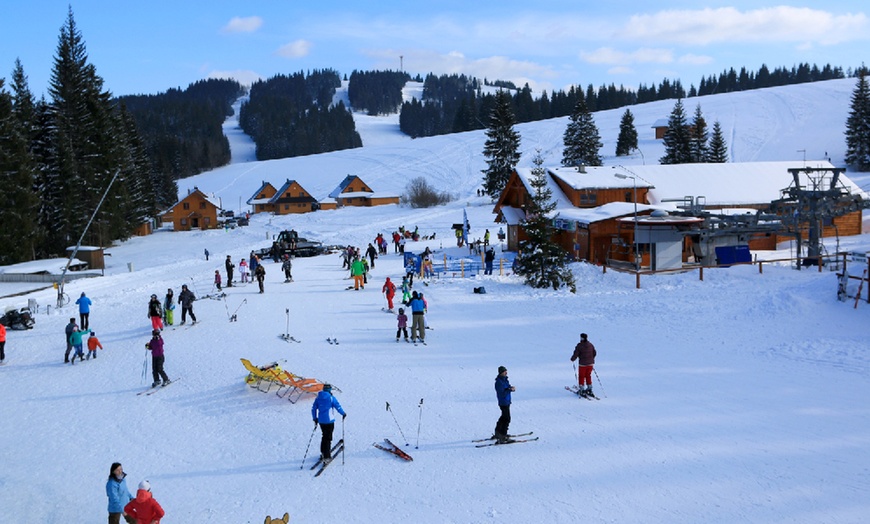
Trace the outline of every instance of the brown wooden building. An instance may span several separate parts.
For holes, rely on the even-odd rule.
[[[391,204],[398,204],[400,200],[398,195],[381,193],[377,193],[360,178],[354,175],[347,175],[343,181],[323,200],[319,203],[320,209],[334,209],[345,206],[352,206],[367,207]]]
[[[172,222],[175,231],[189,231],[195,229],[211,229],[218,226],[217,218],[220,207],[213,199],[195,187],[192,191],[185,197],[160,216],[163,222]]]
[[[269,183],[264,181],[261,186],[246,203],[252,206],[254,213],[268,212],[280,215],[306,213],[317,209],[316,199],[295,180],[287,179],[281,187],[276,189]]]

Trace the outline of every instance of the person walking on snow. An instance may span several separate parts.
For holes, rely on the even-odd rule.
[[[232,287],[233,278],[233,274],[235,266],[232,261],[230,256],[228,254],[225,262],[225,266],[227,274],[227,287]]]
[[[214,286],[215,286],[218,292],[222,291],[221,282],[221,276],[219,272],[219,270],[215,270],[214,282]]]
[[[181,293],[179,294],[178,303],[182,306],[181,319],[181,325],[185,325],[188,312],[194,325],[197,321],[191,305],[196,299],[195,295],[188,288],[186,284],[183,284]]]
[[[331,413],[332,408],[336,410],[342,415],[342,418],[346,418],[346,414],[338,400],[332,393],[332,386],[329,384],[324,384],[323,388],[316,397],[312,406],[312,416],[316,428],[319,424],[322,433],[321,444],[321,458],[325,461],[331,460],[331,456],[332,438],[334,430],[334,420]]]
[[[133,498],[126,484],[126,475],[120,463],[113,463],[110,469],[110,473],[106,485],[106,492],[108,499],[108,511],[109,515],[108,520],[109,524],[120,524],[122,515],[127,523],[136,523],[135,519],[124,513],[124,508]]]
[[[85,332],[77,327],[73,330],[70,338],[70,342],[74,349],[74,353],[70,363],[74,364],[76,357],[79,357],[81,361],[84,361],[83,346],[83,339]]]
[[[91,299],[86,296],[85,292],[82,292],[80,297],[75,302],[79,307],[81,329],[88,330],[89,322],[89,309],[92,304]]]
[[[163,509],[157,501],[152,497],[150,481],[144,480],[138,486],[136,498],[127,503],[124,508],[124,512],[133,517],[136,524],[159,524],[165,513]]]
[[[162,320],[163,313],[161,303],[156,294],[152,294],[148,306],[148,315],[151,320],[153,330],[162,330],[164,326]]]
[[[588,337],[586,333],[580,333],[581,340],[575,347],[574,351],[570,360],[577,361],[578,369],[579,395],[584,396],[593,396],[592,387],[592,375],[594,363],[597,352],[593,344],[588,341]]]
[[[404,276],[402,282],[401,286],[402,294],[402,304],[407,305],[410,303],[411,298],[410,285],[407,276]]]
[[[421,342],[425,343],[425,320],[424,315],[426,306],[421,296],[415,291],[412,295],[410,302],[410,306],[412,311],[412,317],[411,338],[412,342],[416,342],[416,339],[419,338]]]
[[[65,358],[64,363],[70,363],[69,356],[72,349],[71,338],[73,331],[77,328],[75,318],[70,318],[68,323],[65,328],[66,349],[65,354]]]
[[[96,349],[98,348],[102,350],[103,347],[93,331],[89,332],[89,337],[87,341],[88,350],[88,354],[87,359],[89,360],[92,356],[95,360],[97,357]]]
[[[354,281],[354,289],[358,290],[363,287],[364,290],[364,285],[365,265],[360,257],[356,256],[351,264],[351,275]]]
[[[258,283],[259,287],[259,293],[264,293],[265,267],[260,263],[258,263],[254,274]]]
[[[384,293],[386,297],[388,306],[387,310],[391,312],[393,311],[393,299],[395,295],[396,291],[396,287],[389,277],[386,277],[386,281],[382,288],[382,293]]]
[[[375,260],[377,257],[377,251],[373,244],[369,242],[366,254],[369,258],[370,262],[370,266],[373,270],[375,267]]]
[[[285,274],[285,282],[293,282],[292,273],[292,261],[289,254],[285,254],[283,263],[282,268]]]
[[[510,411],[511,399],[511,394],[515,389],[510,383],[507,374],[507,368],[501,365],[498,369],[498,374],[495,380],[495,389],[501,414],[497,422],[494,433],[494,437],[501,443],[508,441],[508,430],[511,419]]]
[[[164,341],[160,335],[160,331],[156,329],[152,331],[152,339],[145,346],[147,350],[151,351],[152,355],[152,373],[153,379],[152,388],[156,387],[161,384],[160,380],[162,379],[162,385],[165,386],[171,382],[164,370],[164,364],[165,360],[164,351]]]

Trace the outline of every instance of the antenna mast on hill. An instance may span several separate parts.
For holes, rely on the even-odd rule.
[[[402,72],[404,71],[403,66],[403,55],[400,55],[400,72]]]

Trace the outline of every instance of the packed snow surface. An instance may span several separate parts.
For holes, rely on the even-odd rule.
[[[131,492],[145,478],[167,513],[163,523],[255,523],[289,512],[292,522],[501,523],[557,522],[860,523],[870,515],[870,379],[870,303],[838,302],[835,272],[793,269],[782,263],[719,269],[643,277],[637,290],[634,275],[574,263],[578,292],[531,289],[506,270],[493,276],[449,274],[414,286],[428,301],[426,346],[395,342],[396,320],[380,291],[386,277],[400,283],[404,267],[392,248],[376,262],[364,290],[352,291],[338,254],[293,260],[293,283],[285,283],[278,265],[268,260],[264,294],[252,284],[227,287],[225,300],[211,300],[213,274],[229,255],[236,264],[285,228],[328,244],[367,246],[379,232],[387,235],[402,225],[436,239],[407,244],[407,251],[435,250],[435,260],[469,253],[456,247],[449,227],[467,213],[475,239],[497,230],[489,198],[473,196],[480,182],[482,131],[273,162],[240,162],[184,182],[223,195],[224,204],[247,199],[264,179],[305,178],[306,189],[328,193],[349,173],[358,174],[377,191],[402,191],[408,179],[425,174],[435,186],[458,194],[450,205],[422,210],[392,205],[277,217],[254,215],[249,226],[226,231],[160,232],[110,247],[105,276],[66,283],[65,290],[74,300],[84,291],[93,300],[90,323],[105,348],[96,360],[64,365],[64,326],[78,311],[72,303],[58,310],[53,289],[0,299],[0,308],[39,302],[34,330],[8,332],[6,365],[0,367],[0,522],[102,522],[106,517],[105,484],[112,461],[123,463]],[[768,103],[740,93],[722,110],[738,160],[790,160],[796,150],[818,146],[835,133],[839,142],[853,80],[762,92]],[[317,479],[310,470],[320,440],[311,418],[312,395],[292,402],[248,386],[240,357],[261,365],[277,361],[288,371],[334,384],[348,419],[336,423],[336,438],[345,437],[347,450]],[[196,326],[166,328],[166,372],[177,382],[151,396],[139,395],[151,382],[145,343],[150,339],[147,298],[184,284],[197,292]],[[491,436],[499,412],[492,381],[503,364],[514,387],[510,433],[534,431],[537,442],[477,449],[470,440]],[[580,400],[563,388],[576,382],[570,356],[583,331],[597,347],[595,401]],[[566,119],[520,126],[526,162],[530,146],[545,143],[556,164]],[[774,135],[792,132],[793,119],[826,119],[833,106],[841,114],[822,132],[772,146]],[[637,126],[667,115],[673,103],[658,103],[658,110],[636,107]],[[372,446],[387,437],[415,457],[407,463]],[[868,251],[870,235],[840,239],[839,250]],[[602,129],[622,114],[595,115]],[[791,246],[761,258],[787,257]],[[278,336],[287,331],[302,342],[286,342]],[[715,106],[711,98],[701,101],[706,114]]]

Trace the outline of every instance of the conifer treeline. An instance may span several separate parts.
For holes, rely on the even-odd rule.
[[[0,84],[0,183],[2,198],[0,209],[0,265],[64,254],[67,247],[77,242],[103,195],[107,195],[84,239],[85,244],[105,246],[115,239],[124,238],[156,213],[157,199],[165,182],[152,170],[132,116],[112,99],[95,67],[88,63],[84,42],[70,8],[66,22],[61,28],[49,85],[49,99],[36,100],[29,88],[22,64],[16,61],[9,92]]]
[[[306,75],[300,72],[289,76],[279,75],[252,85],[248,102],[242,105],[240,116],[240,126],[256,143],[257,160],[263,160],[299,156],[352,148],[363,146],[360,137],[356,130],[352,116],[342,102],[331,106],[334,90],[342,84],[337,71],[327,69],[320,71],[314,71]]]
[[[348,98],[351,106],[356,110],[365,111],[372,116],[396,113],[402,103],[402,90],[404,86],[411,78],[406,72],[380,71],[362,72],[354,70],[351,75],[348,85]]]
[[[228,115],[232,114],[232,103],[244,92],[238,81],[210,79],[196,82],[184,90],[170,89],[163,94],[125,96],[118,99],[135,120],[137,130],[142,138],[152,171],[158,174],[167,181],[160,186],[157,198],[158,208],[165,209],[177,201],[177,191],[172,182],[227,164],[230,160],[230,150],[228,141],[222,130],[222,125]]]

